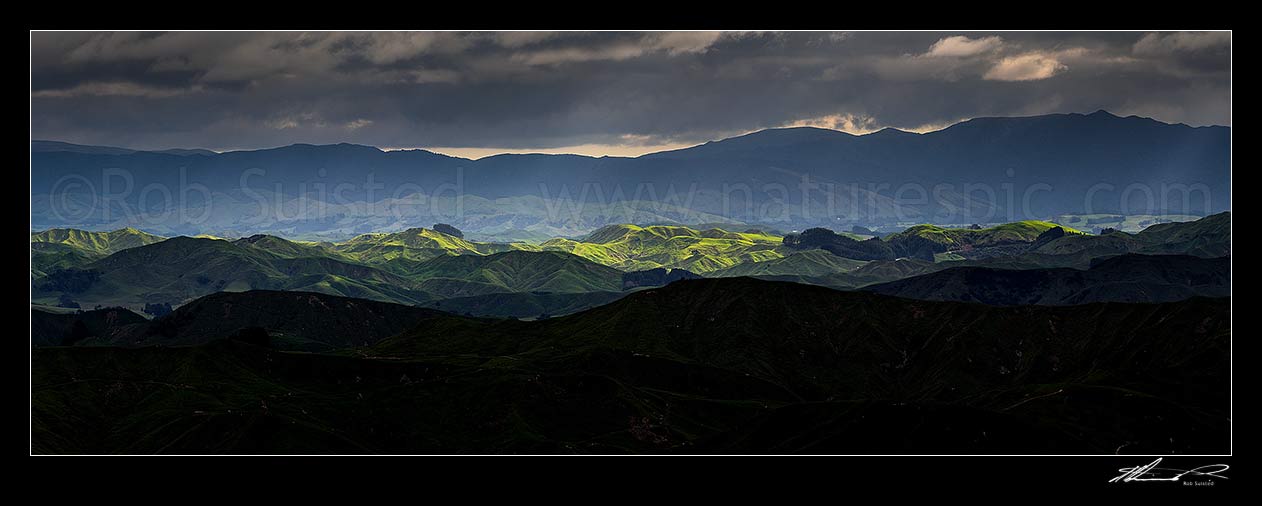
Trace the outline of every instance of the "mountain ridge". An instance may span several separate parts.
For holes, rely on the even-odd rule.
[[[475,160],[501,156],[516,156],[575,157],[588,159],[613,158],[637,158],[685,150],[716,143],[756,136],[765,132],[783,132],[787,131],[818,132],[821,137],[837,134],[843,138],[858,138],[887,133],[896,133],[920,136],[928,135],[973,122],[986,122],[1008,120],[1026,120],[1038,118],[1105,118],[1117,120],[1143,120],[1154,124],[1184,127],[1192,129],[1232,128],[1225,125],[1206,125],[1194,126],[1183,123],[1169,123],[1154,118],[1135,115],[1120,116],[1103,109],[1088,113],[1075,112],[1020,116],[981,116],[956,122],[940,129],[922,133],[905,130],[894,127],[884,127],[878,130],[862,134],[854,134],[841,130],[810,126],[765,128],[744,134],[706,141],[690,147],[646,153],[633,157],[546,153],[525,153],[507,152],[484,156]],[[196,148],[178,147],[146,150],[100,145],[77,144],[59,140],[43,139],[32,139],[33,151],[43,152],[70,151],[85,148],[109,150],[113,154],[194,152],[204,154],[253,153],[289,148],[298,148],[302,149],[335,147],[370,148],[382,153],[419,151],[427,154],[473,162],[472,159],[438,153],[424,148],[386,149],[369,144],[342,142],[324,144],[296,143],[279,146],[219,151]]]

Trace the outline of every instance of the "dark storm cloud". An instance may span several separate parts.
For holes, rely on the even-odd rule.
[[[352,142],[384,146],[539,148],[581,145],[650,145],[698,142],[761,128],[791,125],[817,125],[859,132],[888,126],[924,130],[972,117],[1105,110],[1197,125],[1230,123],[1230,33],[549,33],[525,32],[491,33],[37,33],[32,34],[32,128],[34,137],[145,148],[173,147],[248,148],[300,143]]]

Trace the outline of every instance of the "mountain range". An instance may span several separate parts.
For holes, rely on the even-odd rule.
[[[218,153],[137,151],[32,141],[32,222],[39,229],[75,225],[81,228],[136,226],[162,234],[212,233],[243,236],[258,233],[345,237],[369,231],[401,230],[436,221],[448,222],[472,234],[507,239],[547,236],[577,236],[609,224],[664,222],[678,224],[732,222],[788,228],[892,224],[909,220],[939,224],[1046,218],[1067,213],[1128,213],[1204,215],[1230,209],[1230,127],[1174,125],[1139,117],[1120,117],[1101,111],[1091,114],[1059,114],[1029,117],[974,119],[921,135],[889,129],[864,135],[812,128],[775,129],[634,158],[567,155],[500,155],[471,160],[417,150],[387,151],[360,145],[295,145],[272,149]],[[139,189],[153,184],[172,189],[168,204],[141,201]]]

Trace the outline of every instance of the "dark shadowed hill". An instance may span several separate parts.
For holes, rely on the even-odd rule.
[[[442,299],[424,303],[423,306],[456,314],[480,317],[532,319],[565,315],[609,303],[624,296],[629,292],[596,291],[598,292],[502,292],[471,296]]]
[[[1225,445],[1227,360],[1230,337],[1228,300],[1198,298],[1170,304],[1094,304],[1078,306],[1000,308],[968,304],[915,301],[794,284],[736,278],[683,281],[633,294],[613,303],[567,317],[539,322],[466,322],[439,330],[426,324],[376,345],[374,354],[400,356],[461,353],[532,360],[553,375],[576,368],[619,378],[636,386],[713,398],[761,398],[769,409],[704,444],[753,451],[900,451],[926,447],[939,451],[1009,447],[1038,452],[1076,447],[1091,452],[1112,452],[1125,440],[1155,438],[1139,445],[1170,450],[1169,437],[1156,435],[1168,429],[1187,436],[1204,429],[1202,445]],[[666,446],[684,444],[685,416],[664,402],[646,423]],[[1171,423],[1153,433],[1103,436],[1107,426],[1132,426],[1125,420],[1156,415]],[[1199,406],[1193,416],[1177,414],[1166,403]],[[1098,418],[1084,427],[1066,423],[1081,416]],[[721,387],[720,372],[736,374]],[[737,388],[740,377],[754,382]]]
[[[31,340],[33,346],[64,346],[96,341],[109,342],[117,337],[147,326],[148,320],[143,316],[123,308],[105,308],[87,311],[68,313],[54,313],[33,309],[31,313]]]
[[[376,301],[305,292],[255,290],[237,293],[225,292],[212,294],[193,301],[143,327],[132,327],[111,341],[99,340],[91,344],[111,344],[125,346],[172,346],[201,344],[217,339],[228,337],[243,329],[258,327],[266,331],[270,339],[270,346],[281,349],[319,351],[371,345],[384,338],[411,328],[424,319],[448,315],[434,310]]]
[[[1076,233],[1047,222],[1019,222],[979,230],[949,229],[928,225],[920,225],[880,239],[857,241],[826,229],[815,229],[785,237],[786,247],[802,250],[781,260],[736,265],[731,271],[761,278],[793,281],[849,289],[890,282],[956,268],[966,268],[1017,270],[1068,268],[1086,270],[1100,259],[1129,254],[1157,256],[1186,255],[1208,259],[1231,256],[1231,212],[1224,212],[1189,222],[1161,224],[1135,234],[1116,231],[1095,235]],[[850,262],[850,267],[829,272],[801,260],[788,266],[789,260],[809,252],[817,258],[821,252],[835,256],[832,263]],[[848,257],[872,258],[874,250],[898,259],[863,262]],[[1032,280],[1045,278],[1045,274],[1012,274],[1013,278]],[[927,259],[936,253],[953,257],[932,262]],[[1166,300],[1170,298],[1123,298],[1101,300]]]
[[[1151,226],[1136,234],[1137,238],[1146,243],[1146,247],[1142,252],[1154,254],[1184,254],[1205,257],[1229,256],[1231,252],[1231,212],[1227,211],[1206,217],[1196,221],[1181,223],[1164,223]]]
[[[1134,234],[1117,231],[1096,235],[1068,235],[1054,240],[1032,245],[1030,252],[1050,256],[1076,255],[1086,259],[1129,253],[1160,255],[1176,254],[1210,258],[1231,256],[1231,212],[1227,211],[1188,222],[1165,223],[1154,225]]]
[[[1197,296],[1226,297],[1231,295],[1231,257],[1207,259],[1183,255],[1146,255],[1128,254],[1101,260],[1087,270],[1065,268],[1016,270],[981,267],[958,267],[881,284],[864,287],[865,291],[922,300],[946,300],[997,305],[1022,305],[1026,304],[1069,305],[1096,302],[1170,302]]]
[[[1226,451],[1228,442],[1229,300],[1197,298],[1175,303],[1002,308],[972,304],[917,301],[796,284],[727,278],[682,281],[634,293],[610,304],[568,316],[533,322],[483,320],[437,315],[373,346],[336,356],[287,353],[230,340],[184,348],[39,348],[34,351],[33,444],[36,452],[573,452],[1051,453],[1181,453]],[[207,304],[206,319],[222,317],[222,303]],[[298,294],[274,294],[304,305]]]
[[[1084,267],[1094,258],[1130,253],[1162,255],[1179,254],[1210,258],[1229,256],[1231,249],[1231,215],[1229,211],[1188,222],[1169,223],[1154,225],[1136,234],[1114,231],[1099,235],[1090,235],[1049,222],[1029,221],[1010,223],[983,229],[947,228],[931,225],[917,225],[884,237],[859,240],[822,228],[815,228],[785,236],[784,243],[787,248],[808,251],[819,249],[843,258],[858,260],[891,260],[908,257],[932,262],[937,254],[945,253],[981,265],[991,262],[1025,261],[1052,267],[1080,264]]]
[[[679,280],[688,279],[699,279],[701,276],[685,269],[674,268],[676,269],[657,268],[648,270],[628,272],[622,274],[622,289],[629,289],[641,287],[663,286]]]
[[[1169,304],[1102,304],[1005,308],[971,304],[917,301],[796,284],[727,278],[683,281],[634,293],[611,304],[568,316],[529,323],[436,316],[371,347],[337,356],[287,353],[230,340],[183,348],[41,348],[34,350],[34,452],[559,452],[1055,453],[1214,453],[1228,449],[1229,300],[1197,298]]]

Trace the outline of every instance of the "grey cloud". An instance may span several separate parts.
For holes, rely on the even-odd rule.
[[[186,147],[255,148],[302,142],[353,142],[385,146],[545,148],[584,144],[689,143],[776,126],[811,124],[858,130],[886,127],[918,128],[982,116],[1106,110],[1192,124],[1230,124],[1230,33],[863,33],[545,33],[523,32],[483,33],[68,33],[32,33],[32,128],[34,137],[144,148]]]

